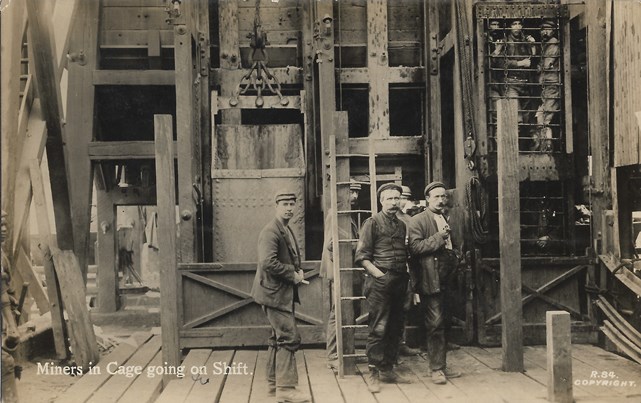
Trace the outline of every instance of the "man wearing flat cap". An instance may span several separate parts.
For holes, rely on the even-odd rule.
[[[311,401],[308,395],[297,389],[298,377],[295,356],[301,342],[301,337],[296,325],[294,313],[294,303],[299,301],[297,287],[304,279],[299,248],[295,237],[288,224],[293,217],[296,204],[296,193],[284,191],[275,194],[275,217],[261,231],[258,242],[258,265],[251,293],[255,301],[262,306],[273,331],[268,341],[267,379],[269,386],[269,395],[276,395],[278,402],[306,402]]]
[[[370,373],[367,380],[369,390],[373,393],[380,392],[380,382],[393,383],[409,383],[409,381],[392,370],[396,359],[404,324],[403,305],[407,289],[409,276],[407,269],[406,224],[397,217],[402,190],[401,186],[391,183],[387,183],[379,187],[377,193],[382,209],[364,222],[361,230],[355,258],[355,265],[365,268],[369,275],[366,279],[364,288],[369,307],[369,332],[366,349]]]
[[[551,127],[549,126],[560,107],[560,93],[559,89],[560,77],[560,46],[559,41],[556,37],[557,27],[555,22],[551,20],[544,20],[540,26],[541,38],[541,60],[538,68],[539,74],[539,81],[542,85],[541,90],[541,102],[536,113],[536,119],[539,126],[539,130],[534,139],[531,149],[535,151],[549,152],[553,150],[552,141],[553,136]]]
[[[454,251],[450,234],[450,228],[444,213],[447,201],[447,192],[443,183],[439,182],[430,182],[424,192],[428,206],[426,210],[411,218],[408,231],[409,235],[409,247],[412,258],[410,269],[412,273],[412,285],[413,291],[419,294],[421,306],[427,332],[427,352],[432,372],[432,381],[436,384],[445,384],[448,378],[459,377],[459,373],[447,367],[446,362],[445,320],[444,305],[445,286],[457,267],[458,259]]]
[[[327,366],[334,370],[338,370],[338,361],[336,327],[335,308],[335,298],[333,286],[334,273],[333,272],[333,239],[332,235],[333,219],[333,207],[327,211],[324,227],[324,243],[321,260],[320,271],[319,276],[328,279],[328,283],[330,296],[330,307],[327,325],[326,336]],[[358,199],[362,186],[359,182],[354,179],[350,179],[349,189],[350,191],[350,205],[353,210],[357,207]],[[351,234],[342,233],[342,229],[339,227],[340,238],[345,238],[358,239],[358,224],[353,214],[351,216]],[[359,284],[357,278],[354,278],[355,287]]]

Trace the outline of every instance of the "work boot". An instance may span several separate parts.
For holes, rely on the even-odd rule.
[[[372,393],[376,393],[380,392],[380,381],[379,372],[377,368],[370,366],[369,369],[369,373],[367,377],[367,384],[368,390]]]
[[[268,396],[276,396],[276,386],[274,382],[269,382],[268,380]]]
[[[381,371],[380,374],[380,381],[385,383],[408,384],[412,382],[408,379],[399,374],[393,370],[389,370],[387,371]]]
[[[446,347],[448,351],[458,350],[462,347],[461,346],[455,343],[447,342],[447,343]]]
[[[451,369],[453,368],[446,367],[443,371],[443,372],[447,379],[453,378],[457,378],[462,376],[461,372]]]
[[[407,344],[402,344],[399,348],[399,354],[403,356],[414,356],[419,354],[420,353],[420,349],[414,348],[409,347]]]
[[[310,396],[295,387],[279,387],[276,391],[277,402],[282,403],[298,403],[311,402]]]
[[[434,370],[436,371],[432,371],[431,378],[433,383],[435,384],[442,385],[447,383],[447,379],[443,371],[441,370]]]

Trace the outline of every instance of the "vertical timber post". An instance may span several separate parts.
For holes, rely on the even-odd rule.
[[[159,261],[163,262],[160,273],[161,310],[162,358],[164,363],[169,366],[176,366],[180,364],[180,351],[178,333],[177,289],[179,282],[177,276],[176,237],[176,203],[174,165],[172,119],[171,115],[154,115],[156,182],[158,218]],[[166,377],[165,381],[171,380]]]
[[[517,99],[501,99],[497,102],[498,110],[498,126],[497,135],[498,151],[497,155],[498,175],[500,263],[500,293],[502,328],[502,351],[503,370],[507,372],[523,372],[523,342],[521,288],[520,212],[519,195],[518,142],[517,105]]]
[[[369,77],[369,136],[378,138],[390,136],[389,103],[389,79],[388,68],[389,64],[388,41],[387,0],[369,0],[366,5],[367,11],[367,65]]]
[[[548,396],[548,401],[562,403],[573,403],[572,376],[571,335],[570,313],[564,311],[546,311],[546,318],[547,369],[548,379],[547,378]]]

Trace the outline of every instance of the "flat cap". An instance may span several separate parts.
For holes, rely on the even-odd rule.
[[[556,23],[552,20],[543,20],[543,21],[540,26],[540,28],[555,28],[557,27]]]
[[[403,191],[403,190],[401,186],[396,184],[392,182],[388,182],[380,186],[377,191],[377,198],[381,199],[380,198],[381,194],[383,191],[392,189],[393,190],[397,190],[401,195]]]
[[[433,181],[426,186],[424,190],[424,195],[427,196],[432,189],[438,188],[440,187],[445,189],[446,188],[444,184],[442,182],[438,181]]]
[[[357,182],[355,179],[351,178],[350,180],[350,184],[349,189],[355,191],[360,191],[362,188],[361,183]]]
[[[406,197],[412,197],[412,193],[411,189],[407,186],[403,185],[402,188],[402,192],[401,196]]]
[[[292,200],[296,201],[297,199],[296,195],[294,192],[284,191],[280,191],[275,194],[275,202],[277,203],[281,201],[288,200]]]

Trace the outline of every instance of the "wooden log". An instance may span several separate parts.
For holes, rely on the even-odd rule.
[[[517,99],[502,99],[497,102],[498,108],[498,128],[497,133],[498,150],[497,155],[498,171],[499,227],[500,267],[500,298],[502,314],[502,326],[503,370],[507,372],[523,372],[523,342],[521,291],[520,208],[518,170],[518,152]]]
[[[168,115],[154,115],[156,150],[156,179],[158,218],[159,261],[163,262],[160,272],[161,310],[163,314],[161,319],[163,361],[172,367],[180,364],[180,356],[178,331],[179,327],[178,318],[178,294],[177,285],[179,281],[177,273],[176,244],[176,205],[173,148],[172,117]],[[163,380],[168,381],[174,377],[167,375]]]
[[[563,311],[546,311],[546,318],[547,361],[547,371],[548,377],[547,382],[548,396],[548,400],[552,402],[569,403],[573,403],[572,376],[572,366],[570,320],[570,313]]]
[[[99,361],[100,357],[93,327],[88,313],[84,283],[78,262],[72,251],[53,250],[53,259],[55,270],[59,281],[64,308],[69,319],[71,344],[72,353],[74,362],[85,370]]]
[[[389,81],[388,76],[389,56],[388,51],[387,0],[369,0],[367,4],[367,49],[368,53],[367,64],[369,72],[369,126],[368,135],[372,137],[388,137],[390,133],[389,106]]]

